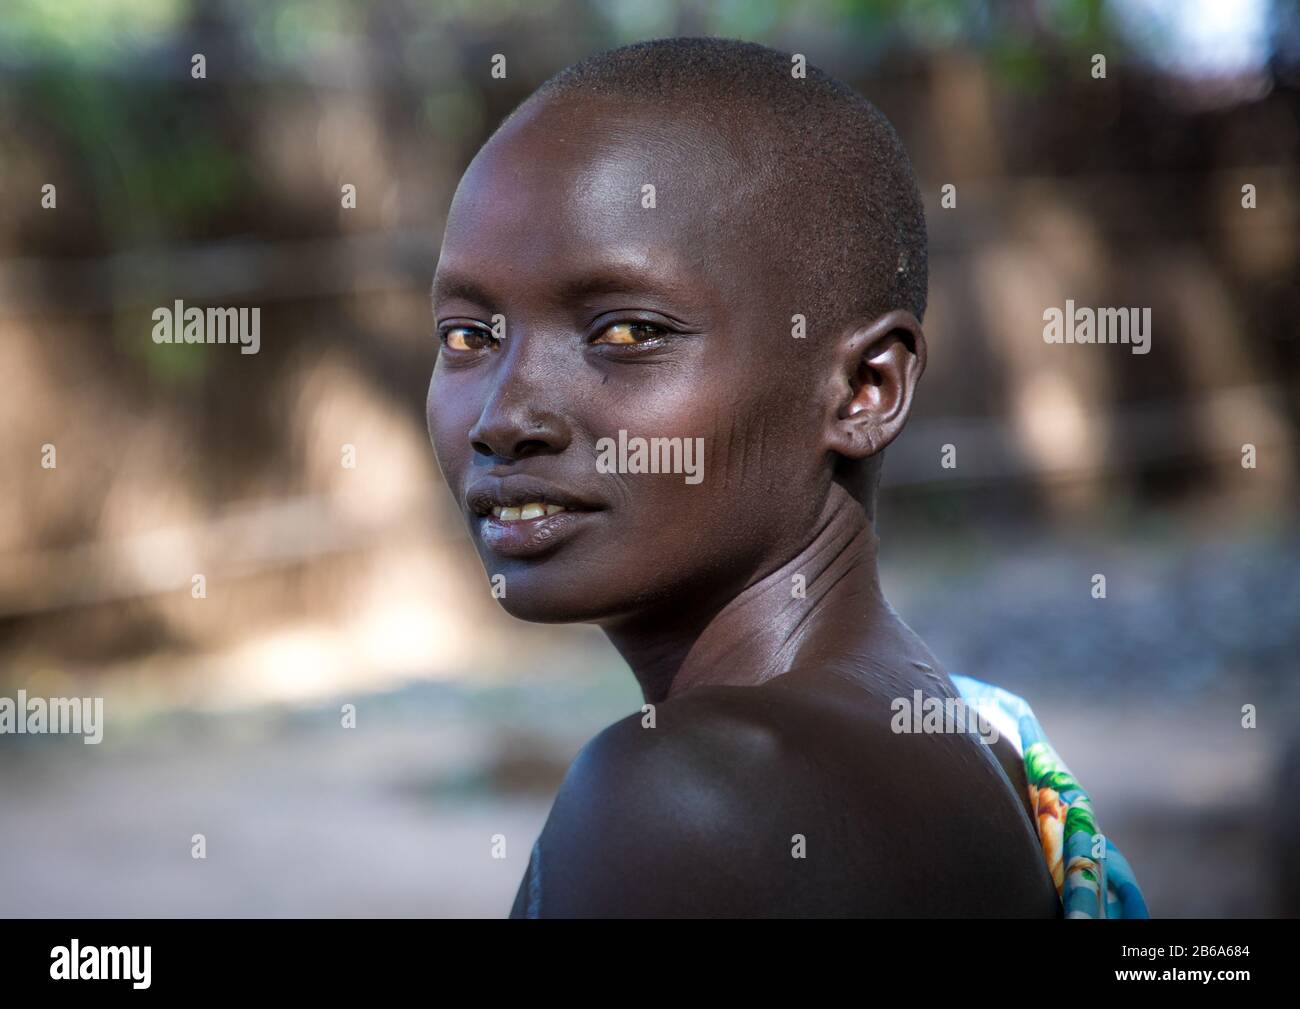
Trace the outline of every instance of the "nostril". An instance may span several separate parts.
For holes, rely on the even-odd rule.
[[[523,458],[546,451],[548,447],[547,441],[534,439],[521,441],[515,446],[514,455],[515,458]]]
[[[510,459],[520,459],[535,455],[544,453],[550,449],[547,441],[538,439],[528,439],[516,442],[508,454],[496,452],[488,443],[480,440],[471,440],[471,447],[479,455],[490,457],[503,456]]]

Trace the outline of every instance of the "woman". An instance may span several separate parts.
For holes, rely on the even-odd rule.
[[[637,676],[647,706],[594,738],[574,761],[540,837],[514,907],[515,916],[649,915],[866,915],[1033,916],[1102,913],[1099,857],[1064,871],[1060,830],[1038,831],[1043,817],[1078,836],[1086,799],[1062,789],[1061,769],[1039,761],[1029,782],[1020,711],[998,733],[992,695],[970,701],[976,720],[899,720],[902,703],[966,704],[939,662],[889,606],[878,585],[875,495],[883,451],[904,427],[925,362],[926,239],[923,210],[909,162],[889,124],[867,101],[799,58],[725,39],[673,39],[640,44],[588,59],[547,82],[502,125],[466,170],[450,210],[432,294],[441,348],[428,396],[428,424],[440,465],[505,609],[526,621],[597,623]],[[1067,898],[1069,876],[1093,887],[1093,907]]]

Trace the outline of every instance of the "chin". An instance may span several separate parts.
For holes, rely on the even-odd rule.
[[[554,558],[521,562],[498,558],[489,551],[481,551],[481,557],[491,590],[502,609],[513,617],[530,622],[547,624],[596,623],[610,613],[609,601],[595,579],[583,576],[572,567]],[[602,565],[602,573],[609,570],[608,565]]]
[[[555,604],[555,601],[544,601],[536,599],[522,599],[515,597],[508,597],[497,600],[502,607],[511,617],[532,623],[549,624],[593,623],[596,617],[580,609]]]

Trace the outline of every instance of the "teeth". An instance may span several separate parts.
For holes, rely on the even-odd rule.
[[[557,514],[567,510],[562,506],[537,502],[530,502],[518,507],[507,507],[497,506],[492,508],[491,513],[494,517],[502,521],[524,521]]]

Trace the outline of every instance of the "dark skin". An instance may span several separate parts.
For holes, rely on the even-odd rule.
[[[957,693],[936,659],[890,607],[880,589],[870,501],[874,459],[902,430],[926,361],[925,337],[917,320],[903,309],[858,319],[804,341],[791,338],[789,317],[800,308],[780,256],[750,231],[754,210],[769,211],[725,117],[667,115],[629,103],[588,98],[543,99],[518,116],[479,153],[461,183],[450,212],[434,286],[435,313],[443,344],[427,398],[429,427],[442,471],[463,509],[488,574],[505,576],[507,611],[531,621],[596,623],[626,659],[655,715],[651,729],[640,712],[606,729],[579,753],[557,797],[514,909],[522,915],[531,883],[543,916],[704,915],[1058,916],[1060,906],[1029,819],[1020,760],[1005,742],[990,748],[969,734],[897,735],[890,730],[891,701],[916,689],[940,697]],[[704,480],[692,486],[679,474],[607,474],[596,471],[596,441],[628,436],[704,438]],[[493,517],[488,510],[541,500],[567,506],[564,514],[527,521]],[[642,206],[646,183],[656,186],[656,207]],[[489,332],[497,314],[505,317],[504,340]],[[801,834],[806,858],[791,857]]]

